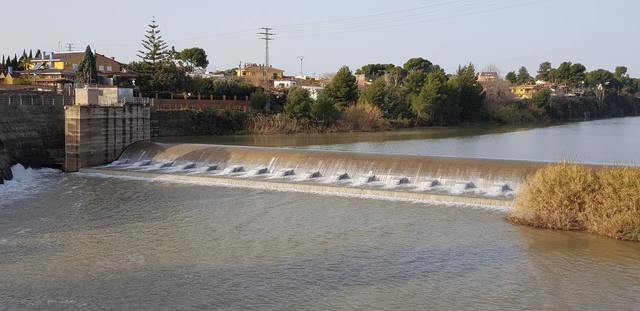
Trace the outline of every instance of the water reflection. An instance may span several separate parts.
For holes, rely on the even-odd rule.
[[[436,139],[454,137],[463,137],[499,133],[503,133],[526,130],[530,128],[524,127],[486,127],[461,127],[441,128],[415,129],[380,132],[362,132],[344,133],[310,134],[270,135],[248,135],[216,136],[194,136],[172,137],[160,137],[153,139],[158,142],[173,143],[192,143],[259,146],[268,147],[295,147],[315,145],[348,144],[363,142],[380,142],[402,140],[411,140]]]
[[[292,146],[302,148],[363,152],[479,158],[543,161],[553,161],[570,160],[584,163],[636,165],[640,164],[640,135],[636,135],[640,130],[640,117],[628,117],[566,124],[540,128],[442,128],[370,133],[350,133],[307,135],[189,137],[162,138],[158,141],[169,142],[232,144],[267,146]]]

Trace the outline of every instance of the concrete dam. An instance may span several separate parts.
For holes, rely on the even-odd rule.
[[[420,202],[463,204],[501,208],[509,208],[513,203],[513,198],[529,176],[546,164],[539,162],[416,156],[307,150],[282,148],[185,144],[166,144],[147,142],[137,142],[126,149],[116,161],[100,167],[80,170],[86,173],[96,173],[113,176],[141,177],[162,181],[175,181],[211,185],[312,193]]]

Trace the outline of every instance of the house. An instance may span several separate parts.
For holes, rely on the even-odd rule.
[[[245,66],[238,68],[237,73],[237,77],[250,83],[256,86],[271,86],[270,81],[283,79],[284,74],[284,70],[279,69],[271,66],[260,65],[256,64],[245,64]]]
[[[281,79],[279,80],[274,80],[273,84],[274,88],[281,89],[288,89],[297,86],[297,81],[293,80]]]
[[[496,81],[500,78],[499,77],[497,72],[480,72],[477,76],[477,77],[478,82],[491,82]]]
[[[510,88],[511,92],[517,97],[518,97],[522,99],[532,99],[534,94],[535,94],[538,89],[535,85],[519,85]]]
[[[21,73],[25,75],[33,76],[33,83],[37,85],[44,85],[55,86],[62,85],[73,82],[79,65],[84,60],[85,52],[52,52],[48,54],[46,53],[41,53],[41,57],[36,59],[32,59],[28,69]],[[123,64],[114,59],[95,52],[96,64],[96,69],[98,76],[98,83],[109,85],[124,83],[130,84],[136,77],[135,73],[127,72]]]

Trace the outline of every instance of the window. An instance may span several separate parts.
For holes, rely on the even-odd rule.
[[[98,67],[98,71],[104,72],[104,67],[105,66],[101,65]]]
[[[113,70],[112,66],[107,66],[106,69],[107,67],[107,72],[112,72]]]

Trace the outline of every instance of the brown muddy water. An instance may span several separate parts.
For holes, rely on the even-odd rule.
[[[525,309],[565,310],[640,310],[640,245],[582,233],[539,230],[507,224],[501,211],[461,206],[446,206],[219,187],[155,181],[151,178],[107,178],[89,174],[64,174],[48,170],[35,171],[15,169],[18,177],[0,188],[0,310],[463,310],[502,310]],[[350,150],[386,151],[392,149],[397,153],[418,154],[449,141],[453,143],[438,152],[457,151],[456,142],[470,138],[477,147],[484,141],[511,141],[508,135],[532,135],[550,128],[474,136],[351,142],[324,148]],[[636,139],[640,125],[630,132],[626,119],[617,119],[611,126],[624,128],[586,131],[604,133],[599,138],[612,149],[606,154],[595,146],[589,162],[623,161],[639,154],[630,143]],[[553,129],[571,140],[561,145],[574,146],[586,123]],[[556,138],[529,141],[532,150]],[[485,155],[494,148],[482,147]]]

